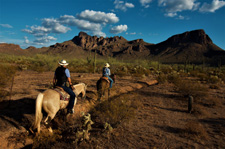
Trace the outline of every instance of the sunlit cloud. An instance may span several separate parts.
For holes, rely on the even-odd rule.
[[[150,3],[153,1],[151,0],[139,0],[139,1],[143,7],[148,8]]]
[[[117,25],[119,26],[115,26],[110,29],[110,33],[116,34],[121,33],[127,31],[128,28],[127,25]]]
[[[77,18],[79,19],[86,20],[91,22],[100,23],[105,23],[109,24],[112,23],[116,23],[120,20],[119,19],[116,15],[117,14],[111,13],[107,13],[99,11],[87,10],[83,11],[81,13],[77,14]]]
[[[115,9],[123,10],[121,11],[127,11],[128,8],[133,8],[136,6],[132,3],[130,3],[118,0],[116,0],[114,1]]]
[[[219,9],[225,6],[225,1],[213,0],[211,4],[209,4],[205,2],[204,3],[200,9],[198,10],[201,12],[214,12]]]
[[[196,0],[158,0],[158,5],[161,7],[165,8],[165,16],[170,17],[174,17],[178,15],[177,13],[179,12],[186,11],[194,11],[198,9],[200,4],[199,2],[196,2]]]

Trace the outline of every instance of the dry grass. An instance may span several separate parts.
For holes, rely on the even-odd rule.
[[[35,136],[33,140],[33,143],[32,148],[36,149],[37,148],[50,148],[56,144],[62,137],[61,136],[61,132],[56,130],[55,130],[53,134],[47,131],[41,131],[40,134]]]
[[[0,102],[4,100],[6,97],[7,96],[9,95],[9,92],[5,90],[8,89],[9,89],[14,75],[16,71],[16,67],[15,67],[11,65],[0,65],[0,71],[1,69],[0,74]]]
[[[190,95],[194,97],[195,98],[201,98],[207,95],[208,93],[208,88],[200,83],[200,82],[192,80],[186,79],[182,79],[184,80],[177,81],[174,83],[178,92],[182,94],[183,96],[187,96]]]
[[[128,121],[134,117],[135,115],[135,110],[137,107],[138,103],[135,103],[135,101],[130,101],[128,95],[124,95],[124,96],[118,98],[111,101],[106,101],[101,103],[93,109],[91,113],[92,113],[94,121],[96,121],[104,125],[106,122],[114,127],[115,127],[123,121]]]
[[[197,140],[199,142],[201,142],[202,139],[206,139],[208,138],[208,134],[206,130],[203,125],[199,122],[193,121],[188,121],[185,126],[184,131],[184,136],[190,139]]]

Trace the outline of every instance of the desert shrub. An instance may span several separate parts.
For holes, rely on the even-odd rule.
[[[33,57],[30,59],[29,60],[29,65],[28,65],[29,67],[28,68],[30,69],[38,72],[51,71],[55,70],[56,66],[57,68],[58,62],[60,59],[58,57],[48,56],[50,55],[45,55],[37,54],[37,55]]]
[[[11,83],[13,76],[16,72],[17,68],[15,66],[9,65],[0,65],[0,71],[1,69],[0,74],[0,101],[4,100],[7,95],[8,97],[9,93],[9,92],[4,89],[6,88],[10,88],[10,86],[7,87],[7,85],[11,85]]]
[[[199,122],[192,121],[188,121],[185,126],[184,131],[184,135],[189,138],[192,138],[193,140],[198,139],[199,142],[202,139],[207,139],[208,137],[207,131],[205,129],[203,125]]]
[[[129,70],[128,67],[124,66],[119,66],[121,67],[116,67],[118,68],[114,70],[114,73],[117,75],[123,77],[121,76],[125,76],[129,74]]]
[[[157,78],[158,83],[161,83],[162,84],[167,82],[167,75],[163,73],[160,73]]]
[[[179,80],[174,83],[178,92],[179,92],[184,96],[186,96],[191,95],[191,96],[199,98],[204,96],[207,95],[208,92],[206,91],[208,90],[206,86],[202,85],[201,83],[197,81],[187,80]]]
[[[101,103],[91,111],[94,121],[103,124],[107,123],[115,127],[120,123],[123,121],[128,120],[129,120],[135,116],[135,110],[137,107],[133,105],[137,105],[134,102],[136,101],[130,101],[129,98],[130,97],[124,96],[117,99],[115,99],[112,101],[106,101]]]
[[[0,74],[0,79],[1,77],[0,82],[0,87],[2,87],[6,86],[9,81],[10,83],[10,80],[15,73],[16,71],[16,67],[11,65],[0,65],[0,71],[1,69]]]
[[[82,73],[92,73],[94,68],[92,67],[94,66],[88,65],[79,65],[73,66],[75,65],[71,66],[68,66],[68,68],[69,68],[71,72]]]
[[[47,131],[41,131],[40,134],[36,135],[33,140],[33,144],[32,148],[36,149],[37,148],[50,148],[59,141],[62,137],[60,134],[61,134],[61,132],[56,130],[55,129],[54,133],[51,133]]]
[[[148,63],[149,67],[151,67],[155,69],[158,69],[159,68],[161,64],[157,61],[151,61]]]
[[[142,65],[138,65],[138,66],[133,67],[135,68],[130,69],[130,73],[134,76],[136,77],[140,77],[147,76],[151,73],[149,69],[145,69],[147,68],[140,66]]]
[[[175,84],[181,80],[179,75],[180,74],[175,71],[173,71],[173,72],[167,75],[167,79],[169,83],[175,83]]]
[[[224,83],[225,81],[225,72],[222,72],[218,74],[218,76]]]
[[[221,82],[222,80],[217,76],[210,75],[207,79],[208,84],[209,83],[216,84]]]
[[[162,73],[167,74],[171,73],[173,70],[173,68],[171,66],[165,65],[161,67],[160,70]]]

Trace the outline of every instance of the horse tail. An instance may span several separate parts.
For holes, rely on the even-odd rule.
[[[43,95],[42,93],[39,93],[36,100],[36,106],[35,117],[35,121],[33,125],[33,129],[36,129],[37,127],[37,131],[39,134],[40,130],[40,123],[42,119],[43,115],[42,113],[42,109]]]
[[[99,79],[96,84],[97,88],[97,91],[99,91],[101,87],[100,85],[101,81],[100,79]]]

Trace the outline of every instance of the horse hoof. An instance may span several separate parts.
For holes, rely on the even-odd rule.
[[[50,133],[53,133],[53,131],[51,127],[49,127],[48,130]]]

